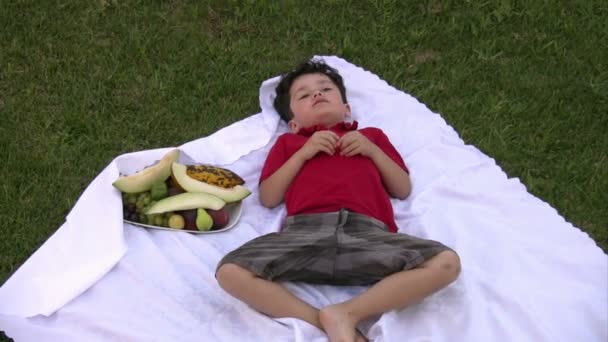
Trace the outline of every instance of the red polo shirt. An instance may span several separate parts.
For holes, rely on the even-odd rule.
[[[371,159],[359,155],[350,157],[341,156],[337,153],[331,156],[324,153],[319,153],[305,163],[288,188],[284,198],[288,216],[299,214],[331,212],[338,211],[343,208],[378,219],[386,224],[391,232],[397,231],[393,210],[388,193],[383,184],[380,173]],[[270,151],[261,173],[260,182],[266,179],[285,163],[293,154],[303,146],[313,133],[319,130],[328,129],[318,126],[301,130],[298,134],[286,133],[280,136]],[[407,172],[409,172],[400,155],[380,129],[371,127],[358,130]],[[341,123],[328,128],[341,136],[351,130],[356,130],[358,125],[356,121],[352,123]]]

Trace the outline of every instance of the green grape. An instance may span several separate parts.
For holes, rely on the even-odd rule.
[[[163,225],[163,221],[164,221],[163,217],[160,215],[156,215],[154,218],[154,225],[161,226]]]
[[[127,194],[126,197],[126,202],[130,204],[135,204],[137,201],[137,196],[134,194]]]
[[[137,199],[138,201],[142,201],[143,202],[146,196],[146,192],[142,192],[137,194]]]

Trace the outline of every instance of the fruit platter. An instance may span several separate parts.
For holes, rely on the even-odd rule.
[[[252,193],[243,185],[245,181],[237,174],[229,169],[203,164],[183,164],[179,162],[180,153],[177,148],[164,155],[161,160],[131,175],[121,175],[112,185],[121,192],[122,198],[124,222],[141,227],[203,234],[223,232],[235,226],[242,212],[242,201]]]

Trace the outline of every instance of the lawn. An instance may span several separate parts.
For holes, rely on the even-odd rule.
[[[447,120],[465,141],[493,157],[509,176],[520,178],[530,192],[548,203],[569,221],[590,235],[604,251],[608,251],[607,208],[608,174],[608,46],[607,5],[602,1],[529,1],[525,5],[504,1],[211,1],[5,1],[0,12],[0,154],[1,200],[0,285],[59,227],[83,190],[114,157],[127,152],[177,145],[210,134],[224,126],[259,112],[258,91],[261,82],[286,70],[311,55],[338,55],[375,73],[393,85],[413,95]]]

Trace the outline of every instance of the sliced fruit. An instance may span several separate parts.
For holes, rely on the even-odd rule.
[[[175,180],[181,188],[188,192],[195,193],[207,193],[218,197],[225,201],[226,203],[237,202],[249,196],[251,193],[247,188],[241,185],[238,185],[228,189],[202,182],[194,179],[188,176],[186,165],[175,162],[172,165],[172,174]]]
[[[206,210],[202,208],[198,208],[197,211],[196,226],[198,230],[202,231],[206,231],[210,230],[213,225],[213,221],[212,217],[208,214]]]
[[[228,169],[210,165],[201,164],[199,165],[186,165],[187,169],[186,172],[190,177],[199,181],[225,188],[231,188],[237,185],[243,185],[245,182],[238,174]]]
[[[122,176],[113,183],[113,186],[125,193],[136,193],[150,190],[153,184],[164,181],[171,175],[171,165],[179,160],[179,149],[174,149],[169,152],[156,164],[145,168],[137,173],[127,176]]]
[[[157,202],[149,208],[146,212],[147,215],[162,213],[173,211],[203,208],[207,208],[217,210],[221,209],[226,204],[223,200],[213,195],[205,193],[199,193],[188,192],[165,198]]]

